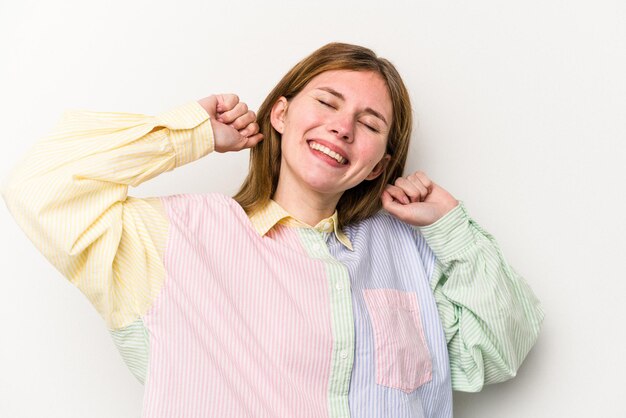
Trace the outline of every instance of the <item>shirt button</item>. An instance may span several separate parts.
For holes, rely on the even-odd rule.
[[[336,288],[338,291],[342,291],[344,288],[343,283],[340,281],[339,280],[336,284]]]
[[[328,222],[324,222],[322,225],[323,232],[324,231],[328,231],[330,228],[330,223]]]
[[[348,354],[347,350],[343,349],[345,350],[341,350],[340,355],[341,358],[345,360],[346,358],[347,360]]]

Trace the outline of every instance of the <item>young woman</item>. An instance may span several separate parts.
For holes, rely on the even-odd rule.
[[[539,303],[521,277],[507,264],[494,239],[470,218],[463,204],[419,171],[402,178],[411,130],[411,109],[406,89],[394,66],[364,47],[334,43],[320,48],[289,71],[265,100],[257,116],[234,95],[214,95],[155,116],[82,111],[67,112],[48,138],[39,143],[13,174],[3,193],[10,211],[43,254],[89,298],[105,320],[122,355],[134,375],[145,384],[143,417],[451,417],[452,390],[479,391],[484,385],[512,378],[536,339],[543,316]],[[250,172],[234,199],[220,194],[172,196],[142,199],[127,196],[128,188],[215,151],[236,151],[251,147]]]

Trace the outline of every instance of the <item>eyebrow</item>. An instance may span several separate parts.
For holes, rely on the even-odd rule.
[[[330,87],[318,87],[318,89],[325,91],[335,96],[340,99],[345,101],[345,96],[339,92]],[[388,122],[382,114],[375,110],[370,107],[367,107],[364,111],[380,119],[388,126]]]

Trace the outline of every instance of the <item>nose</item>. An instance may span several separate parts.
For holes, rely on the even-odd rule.
[[[333,133],[336,137],[344,141],[348,142],[352,142],[353,138],[353,123],[352,118],[345,115],[337,115],[331,122],[328,127],[329,131]]]

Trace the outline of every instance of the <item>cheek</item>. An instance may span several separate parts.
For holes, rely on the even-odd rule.
[[[289,119],[288,117],[288,123],[287,127],[290,131],[295,132],[305,132],[309,130],[319,126],[323,123],[324,119],[322,113],[316,110],[308,110],[306,111],[298,112],[297,114],[293,113]]]
[[[383,157],[385,153],[386,147],[386,143],[377,143],[368,146],[364,149],[362,155],[365,155],[367,160],[368,164],[373,166],[379,162]]]

